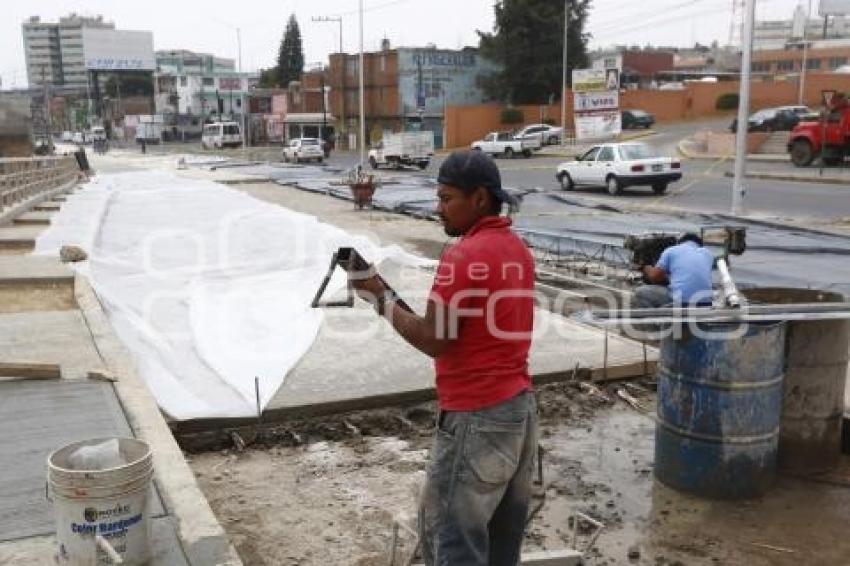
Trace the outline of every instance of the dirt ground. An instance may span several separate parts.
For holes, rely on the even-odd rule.
[[[640,409],[655,407],[651,384],[613,384],[602,390],[573,382],[539,387],[544,481],[532,503],[533,513],[523,548],[528,551],[571,547],[571,515],[577,510],[606,525],[586,561],[587,565],[649,564],[654,566],[736,564],[757,565],[850,564],[850,541],[842,534],[850,517],[850,466],[820,481],[783,478],[765,498],[740,502],[718,502],[682,495],[652,479],[654,421]],[[414,528],[417,493],[424,479],[433,428],[434,406],[426,404],[400,409],[373,411],[295,422],[263,431],[254,443],[241,451],[230,448],[187,456],[210,503],[247,565],[388,565],[394,520]],[[398,556],[407,557],[413,549],[413,537],[403,528],[399,530]],[[638,401],[637,409],[618,399],[618,387]],[[594,529],[579,522],[579,548]]]

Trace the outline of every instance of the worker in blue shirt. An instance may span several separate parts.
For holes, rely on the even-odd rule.
[[[668,306],[710,306],[712,302],[712,271],[715,260],[713,254],[703,246],[702,238],[693,233],[686,233],[679,239],[677,244],[664,250],[655,266],[641,266],[642,273],[649,284],[641,286],[635,290],[634,304],[635,308],[656,308]]]

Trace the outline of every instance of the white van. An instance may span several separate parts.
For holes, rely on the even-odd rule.
[[[220,149],[224,147],[238,147],[242,145],[242,136],[239,126],[236,122],[216,122],[204,126],[201,143],[203,149]]]

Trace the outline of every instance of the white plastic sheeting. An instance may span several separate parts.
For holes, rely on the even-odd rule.
[[[36,244],[35,254],[57,254],[61,245],[76,244],[89,251],[89,261],[75,266],[90,279],[117,333],[134,356],[138,369],[164,411],[176,420],[216,417],[242,417],[256,415],[255,377],[259,378],[260,405],[264,407],[283,383],[284,377],[310,348],[322,324],[323,312],[309,305],[327,269],[332,252],[341,246],[354,246],[371,262],[395,261],[409,266],[426,266],[433,262],[409,255],[397,247],[380,247],[366,237],[353,235],[309,216],[271,205],[213,182],[189,180],[165,172],[137,172],[97,176],[85,189],[71,195]],[[338,272],[328,289],[328,294],[345,286],[344,274]]]

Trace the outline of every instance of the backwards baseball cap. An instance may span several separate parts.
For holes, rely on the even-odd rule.
[[[498,201],[502,203],[509,203],[513,201],[512,197],[502,188],[500,173],[493,159],[478,150],[459,150],[451,153],[442,163],[439,170],[437,179],[438,183],[452,186],[469,191],[482,186]]]

